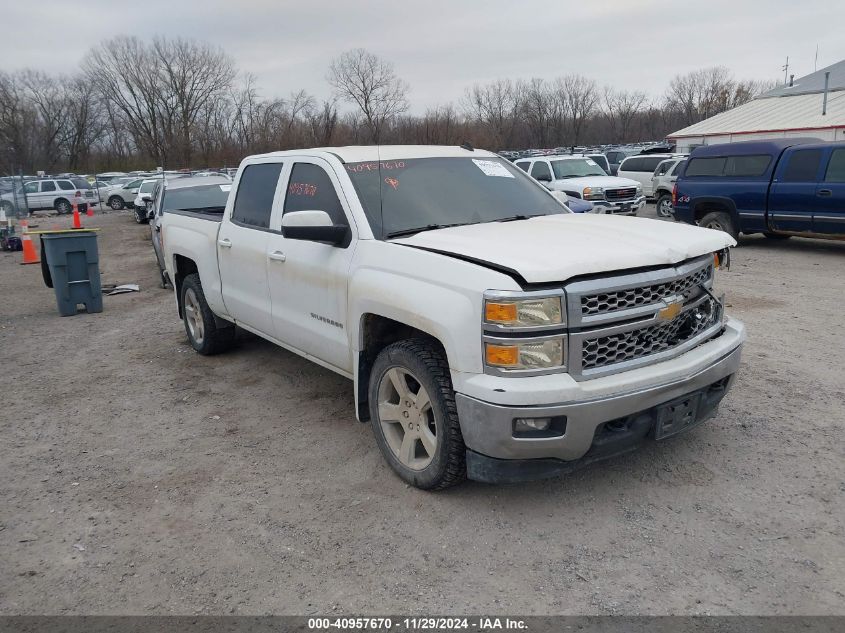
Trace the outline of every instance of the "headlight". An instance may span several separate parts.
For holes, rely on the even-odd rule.
[[[485,361],[488,366],[506,370],[523,370],[555,368],[563,366],[564,352],[564,337],[559,337],[523,342],[511,341],[485,342]]]
[[[526,327],[549,326],[563,323],[561,301],[558,296],[545,298],[513,300],[499,299],[489,299],[485,301],[485,321],[489,323],[509,327]]]
[[[636,191],[637,195],[641,195],[643,192],[643,186],[638,184],[636,187]]]
[[[605,196],[604,195],[604,191],[602,187],[585,187],[583,190],[583,198],[587,200],[603,200]]]

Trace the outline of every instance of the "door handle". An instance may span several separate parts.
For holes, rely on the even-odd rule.
[[[218,239],[218,245],[225,248],[231,248],[232,244],[231,240],[227,239],[228,238]]]
[[[828,197],[832,195],[832,190],[828,189],[822,189],[817,192],[818,197],[819,196],[824,197]]]
[[[270,260],[282,262],[286,261],[286,255],[279,251],[274,251],[267,256]]]

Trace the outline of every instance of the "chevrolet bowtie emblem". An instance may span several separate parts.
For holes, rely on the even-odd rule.
[[[658,320],[665,321],[672,321],[680,313],[683,303],[682,299],[673,297],[664,301],[668,304],[657,313]]]

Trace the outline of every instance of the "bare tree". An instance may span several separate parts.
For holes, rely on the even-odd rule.
[[[523,103],[523,85],[507,79],[500,79],[483,85],[476,85],[466,91],[464,99],[464,110],[468,117],[485,128],[488,133],[488,137],[483,144],[499,150],[513,145],[515,131]]]
[[[357,106],[364,118],[373,142],[378,143],[386,122],[409,109],[406,97],[410,87],[395,74],[392,64],[383,60],[364,49],[359,48],[348,51],[332,61],[327,79],[340,98]]]
[[[556,118],[569,135],[570,144],[574,146],[579,144],[586,121],[594,114],[599,101],[599,91],[595,81],[577,74],[570,74],[556,79],[554,83],[554,92],[557,103],[558,114]]]
[[[633,123],[642,110],[647,100],[645,93],[638,91],[615,90],[609,87],[605,87],[603,95],[604,112],[610,124],[611,136],[621,142],[626,142],[636,140],[632,134],[632,127]]]

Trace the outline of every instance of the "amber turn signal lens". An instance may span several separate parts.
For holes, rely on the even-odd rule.
[[[494,323],[513,323],[517,321],[518,312],[516,303],[498,303],[487,301],[485,309],[485,320]]]
[[[517,346],[506,346],[490,344],[486,344],[486,361],[488,365],[504,367],[515,366],[519,364],[519,351]]]

